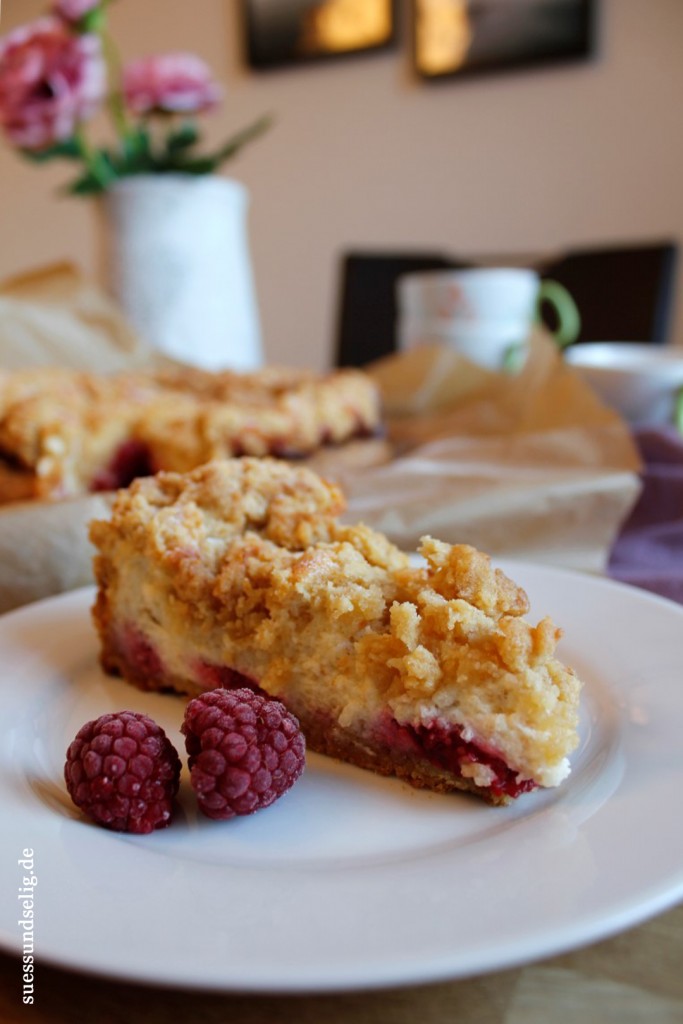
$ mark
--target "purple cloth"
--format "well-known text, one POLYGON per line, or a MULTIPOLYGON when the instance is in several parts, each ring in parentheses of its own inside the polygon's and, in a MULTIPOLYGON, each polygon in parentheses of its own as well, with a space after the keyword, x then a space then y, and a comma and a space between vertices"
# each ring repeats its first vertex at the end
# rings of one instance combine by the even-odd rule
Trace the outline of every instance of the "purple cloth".
POLYGON ((635 438, 644 464, 642 474, 643 491, 619 534, 610 555, 607 573, 614 578, 646 589, 683 604, 683 437, 672 428, 643 428, 635 431, 635 438))

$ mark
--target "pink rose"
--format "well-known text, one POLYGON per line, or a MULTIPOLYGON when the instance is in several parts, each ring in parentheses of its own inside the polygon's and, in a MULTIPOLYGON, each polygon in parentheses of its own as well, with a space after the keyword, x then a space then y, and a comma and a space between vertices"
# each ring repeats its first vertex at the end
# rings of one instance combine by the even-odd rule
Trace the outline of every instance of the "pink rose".
POLYGON ((101 0, 54 0, 53 8, 54 13, 68 21, 73 22, 78 22, 93 9, 99 6, 101 0))
POLYGON ((195 113, 210 109, 220 101, 222 94, 220 87, 213 79, 209 69, 203 60, 191 54, 183 53, 173 53, 144 58, 131 62, 123 70, 123 92, 127 105, 135 114, 146 114, 153 111, 195 113))
POLYGON ((47 17, 13 31, 0 42, 0 122, 10 140, 20 148, 38 150, 72 137, 78 125, 96 112, 106 92, 106 74, 99 38, 91 34, 73 35, 57 18, 47 17))

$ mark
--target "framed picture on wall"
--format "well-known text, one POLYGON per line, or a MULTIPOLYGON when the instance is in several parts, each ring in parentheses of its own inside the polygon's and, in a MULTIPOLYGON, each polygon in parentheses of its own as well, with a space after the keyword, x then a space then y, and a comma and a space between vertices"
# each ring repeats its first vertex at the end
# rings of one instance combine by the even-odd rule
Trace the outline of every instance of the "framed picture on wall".
POLYGON ((266 69, 383 50, 395 45, 397 31, 396 0, 243 0, 248 64, 255 69, 266 69))
POLYGON ((597 0, 412 0, 414 65, 418 76, 426 80, 451 79, 467 75, 486 73, 586 59, 594 53, 597 0))

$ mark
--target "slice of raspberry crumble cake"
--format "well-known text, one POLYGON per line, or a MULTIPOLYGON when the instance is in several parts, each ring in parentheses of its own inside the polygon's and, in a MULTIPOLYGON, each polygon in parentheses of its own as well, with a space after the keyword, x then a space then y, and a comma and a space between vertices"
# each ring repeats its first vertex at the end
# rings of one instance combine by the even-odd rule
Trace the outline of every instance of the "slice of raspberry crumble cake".
POLYGON ((0 505, 17 500, 52 500, 126 486, 135 478, 163 470, 185 472, 214 459, 240 455, 300 458, 313 456, 324 448, 346 446, 351 440, 376 436, 382 423, 378 388, 362 370, 344 369, 321 375, 293 368, 269 367, 247 374, 228 371, 215 373, 187 367, 182 369, 144 370, 109 375, 50 368, 0 372, 0 505))
POLYGON ((310 749, 437 791, 469 790, 498 805, 536 787, 557 786, 569 773, 568 755, 576 747, 580 682, 554 655, 560 630, 547 618, 532 626, 523 617, 528 610, 527 595, 476 549, 424 537, 420 549, 425 567, 415 567, 387 538, 362 525, 348 526, 338 522, 345 503, 341 492, 308 469, 276 460, 247 457, 214 462, 183 475, 169 472, 137 481, 117 495, 111 519, 91 525, 98 593, 93 615, 101 640, 101 665, 144 689, 172 690, 191 695, 216 687, 252 686, 280 699, 299 719, 310 749))

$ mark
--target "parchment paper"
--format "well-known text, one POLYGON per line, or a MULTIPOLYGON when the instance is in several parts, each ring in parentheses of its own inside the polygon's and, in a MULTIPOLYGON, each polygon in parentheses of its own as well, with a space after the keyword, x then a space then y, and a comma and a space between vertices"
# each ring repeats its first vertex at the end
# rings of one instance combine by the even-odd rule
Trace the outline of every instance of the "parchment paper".
POLYGON ((50 265, 6 280, 0 285, 0 368, 9 370, 52 365, 95 372, 112 372, 159 363, 160 357, 136 335, 116 306, 105 294, 86 279, 72 263, 64 262, 50 265))
POLYGON ((88 540, 88 523, 95 518, 108 518, 111 501, 111 495, 96 494, 52 503, 36 502, 18 502, 0 509, 0 613, 43 598, 92 583, 92 559, 95 552, 88 540))
POLYGON ((531 336, 526 366, 516 375, 486 371, 444 347, 430 346, 387 358, 369 367, 384 395, 389 437, 396 456, 389 462, 362 474, 339 474, 350 500, 347 518, 362 521, 389 534, 395 543, 411 551, 425 533, 453 543, 468 542, 491 554, 536 561, 602 573, 617 531, 638 496, 640 460, 627 425, 592 392, 561 356, 547 333, 539 329, 531 336))

